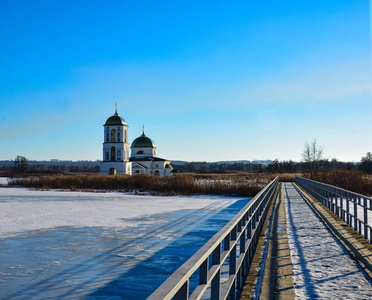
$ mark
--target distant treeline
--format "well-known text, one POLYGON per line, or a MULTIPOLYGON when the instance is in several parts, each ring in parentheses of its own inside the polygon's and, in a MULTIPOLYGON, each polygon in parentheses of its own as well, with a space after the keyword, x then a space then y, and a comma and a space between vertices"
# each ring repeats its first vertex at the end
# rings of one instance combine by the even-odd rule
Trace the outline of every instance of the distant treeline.
POLYGON ((60 161, 56 160, 48 161, 31 161, 26 159, 23 164, 22 172, 20 172, 19 163, 20 159, 25 158, 18 156, 14 161, 10 160, 4 161, 0 161, 0 171, 7 172, 13 172, 22 173, 27 172, 36 173, 53 173, 74 172, 79 173, 83 172, 94 173, 99 173, 100 169, 99 165, 99 161, 60 161))
MULTIPOLYGON (((302 173, 308 171, 308 164, 304 162, 282 161, 275 160, 270 163, 266 164, 246 162, 244 163, 222 163, 200 162, 187 162, 182 165, 172 165, 177 172, 186 172, 207 173, 205 172, 215 173, 233 171, 255 172, 258 173, 262 172, 277 173, 302 173)), ((346 162, 341 162, 333 159, 331 160, 322 160, 318 162, 320 171, 328 172, 341 169, 348 170, 360 170, 360 163, 346 162)))
MULTIPOLYGON (((222 173, 236 171, 262 173, 304 173, 309 172, 310 167, 308 163, 304 162, 296 162, 291 160, 287 161, 279 161, 276 159, 273 161, 251 161, 217 162, 182 162, 178 161, 172 164, 175 173, 222 173)), ((14 160, 0 161, 0 171, 5 172, 13 172, 22 173, 26 172, 43 173, 49 173, 47 172, 58 173, 70 172, 77 173, 99 173, 100 169, 99 165, 99 161, 60 161, 56 160, 46 161, 30 161, 20 155, 14 160)), ((362 171, 366 173, 372 174, 372 155, 369 151, 366 156, 362 158, 360 162, 342 162, 335 159, 324 159, 317 161, 317 167, 320 172, 329 172, 337 170, 353 170, 362 171)))

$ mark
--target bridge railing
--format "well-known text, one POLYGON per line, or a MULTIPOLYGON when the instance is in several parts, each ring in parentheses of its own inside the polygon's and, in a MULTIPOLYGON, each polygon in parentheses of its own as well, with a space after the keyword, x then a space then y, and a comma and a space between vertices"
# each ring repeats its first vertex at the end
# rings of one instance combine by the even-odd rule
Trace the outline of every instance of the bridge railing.
POLYGON ((367 239, 372 243, 372 198, 330 185, 307 179, 297 176, 295 182, 343 220, 356 231, 367 239))
POLYGON ((149 300, 170 299, 200 299, 210 293, 208 299, 228 299, 232 300, 236 299, 237 294, 242 288, 255 252, 261 230, 271 201, 274 197, 278 184, 278 176, 262 190, 227 224, 216 234, 198 251, 186 262, 178 269, 148 298, 149 300), (194 275, 198 275, 198 281, 194 289, 190 292, 190 278, 194 275), (227 273, 227 280, 221 280, 221 273, 227 273))

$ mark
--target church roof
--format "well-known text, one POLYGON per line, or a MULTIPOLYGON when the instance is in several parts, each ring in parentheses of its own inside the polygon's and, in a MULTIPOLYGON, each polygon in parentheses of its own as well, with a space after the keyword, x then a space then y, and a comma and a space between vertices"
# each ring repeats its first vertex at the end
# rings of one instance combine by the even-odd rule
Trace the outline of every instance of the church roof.
POLYGON ((124 119, 117 114, 117 111, 113 116, 109 117, 104 125, 105 126, 127 125, 124 119))
POLYGON ((133 168, 131 169, 138 168, 146 169, 148 168, 143 165, 139 163, 137 163, 131 167, 133 168))
POLYGON ((156 157, 132 157, 128 160, 131 162, 146 161, 166 161, 168 160, 156 157))
POLYGON ((155 143, 143 133, 140 137, 136 138, 132 143, 131 148, 155 148, 155 143))

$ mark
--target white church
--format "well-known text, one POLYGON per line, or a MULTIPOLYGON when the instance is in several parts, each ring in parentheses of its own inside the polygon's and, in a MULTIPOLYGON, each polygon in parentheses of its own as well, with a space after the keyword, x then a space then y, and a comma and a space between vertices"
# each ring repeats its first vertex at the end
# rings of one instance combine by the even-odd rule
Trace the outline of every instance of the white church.
POLYGON ((117 174, 128 174, 132 175, 137 174, 148 174, 160 176, 164 176, 171 175, 172 168, 170 160, 163 159, 156 156, 156 147, 154 141, 145 135, 144 130, 141 136, 135 139, 130 146, 131 156, 129 156, 128 126, 123 118, 118 115, 116 107, 114 116, 109 117, 104 125, 103 161, 100 164, 100 173, 112 175, 117 174))

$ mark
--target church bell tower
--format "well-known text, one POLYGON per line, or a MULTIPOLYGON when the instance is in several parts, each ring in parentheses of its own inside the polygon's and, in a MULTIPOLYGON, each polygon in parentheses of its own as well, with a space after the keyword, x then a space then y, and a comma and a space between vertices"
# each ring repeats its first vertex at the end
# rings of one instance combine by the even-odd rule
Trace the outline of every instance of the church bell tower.
POLYGON ((115 114, 107 119, 106 123, 104 125, 103 159, 103 160, 100 164, 100 174, 108 174, 112 175, 117 174, 132 174, 131 166, 131 162, 129 162, 128 126, 123 118, 118 115, 117 110, 117 104, 115 104, 115 114))

